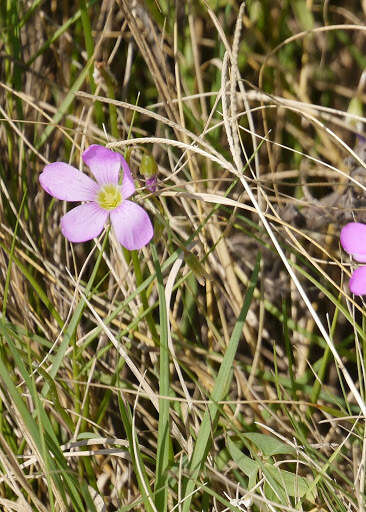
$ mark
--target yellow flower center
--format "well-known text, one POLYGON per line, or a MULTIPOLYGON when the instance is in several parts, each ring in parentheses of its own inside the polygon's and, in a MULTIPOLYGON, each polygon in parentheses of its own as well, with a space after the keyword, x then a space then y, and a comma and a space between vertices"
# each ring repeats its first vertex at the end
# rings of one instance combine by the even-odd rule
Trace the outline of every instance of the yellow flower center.
POLYGON ((107 184, 102 187, 98 193, 97 197, 97 201, 100 207, 106 210, 112 210, 119 206, 122 202, 122 195, 118 185, 111 184, 107 184))

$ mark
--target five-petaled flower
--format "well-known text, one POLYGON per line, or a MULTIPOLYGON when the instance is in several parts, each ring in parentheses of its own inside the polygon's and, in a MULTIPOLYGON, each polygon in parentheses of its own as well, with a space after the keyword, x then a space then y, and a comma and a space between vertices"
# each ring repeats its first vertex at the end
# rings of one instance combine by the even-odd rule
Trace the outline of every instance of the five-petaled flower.
MULTIPOLYGON (((342 228, 340 236, 340 241, 343 248, 346 252, 353 256, 356 261, 362 263, 366 263, 366 224, 356 222, 352 222, 347 224, 342 228)), ((352 293, 356 295, 366 295, 366 266, 360 266, 355 269, 351 276, 349 283, 349 287, 352 293)))
POLYGON ((153 228, 149 217, 143 208, 133 202, 127 200, 135 191, 135 185, 128 165, 124 158, 118 153, 99 145, 91 145, 82 155, 84 163, 89 166, 96 180, 92 179, 72 166, 62 162, 51 163, 45 167, 39 178, 41 186, 52 196, 58 199, 68 201, 86 201, 85 203, 74 208, 64 215, 61 220, 61 229, 64 236, 71 242, 82 242, 98 237, 109 217, 117 238, 122 245, 129 250, 140 249, 150 241, 153 235, 153 228), (123 171, 122 183, 118 184, 121 167, 123 171))

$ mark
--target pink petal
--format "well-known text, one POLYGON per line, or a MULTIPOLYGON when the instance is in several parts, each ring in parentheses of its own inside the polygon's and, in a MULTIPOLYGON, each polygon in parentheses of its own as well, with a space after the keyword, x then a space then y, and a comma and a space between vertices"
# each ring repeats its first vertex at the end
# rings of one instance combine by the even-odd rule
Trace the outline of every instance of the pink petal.
POLYGON ((149 243, 153 235, 153 228, 149 216, 143 208, 133 202, 124 200, 121 205, 110 213, 111 221, 117 238, 122 245, 129 250, 139 249, 149 243))
POLYGON ((135 191, 135 187, 132 175, 129 167, 126 161, 121 154, 120 157, 123 170, 122 192, 122 195, 123 199, 126 199, 132 195, 135 191))
POLYGON ((349 284, 350 291, 354 294, 359 296, 362 295, 366 295, 366 266, 359 266, 353 273, 350 279, 349 284))
POLYGON ((39 178, 40 183, 44 190, 52 196, 62 200, 71 201, 75 201, 94 200, 99 189, 100 188, 96 182, 72 166, 62 162, 56 162, 50 164, 45 167, 39 178))
POLYGON ((108 212, 102 209, 96 204, 96 203, 90 202, 76 207, 63 216, 61 220, 61 230, 64 236, 71 242, 84 242, 92 239, 98 236, 101 232, 108 218, 108 212))
POLYGON ((121 155, 102 146, 98 145, 92 145, 83 153, 82 157, 85 163, 89 166, 97 181, 100 185, 107 184, 118 184, 118 180, 121 163, 121 155))
POLYGON ((352 255, 355 260, 361 262, 366 262, 366 224, 355 222, 346 224, 342 229, 340 236, 340 241, 342 246, 345 251, 352 255))

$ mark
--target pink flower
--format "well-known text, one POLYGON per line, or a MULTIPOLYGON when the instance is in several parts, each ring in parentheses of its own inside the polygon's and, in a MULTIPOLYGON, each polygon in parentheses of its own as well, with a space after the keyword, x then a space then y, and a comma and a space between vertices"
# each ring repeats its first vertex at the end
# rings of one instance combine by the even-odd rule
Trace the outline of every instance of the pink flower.
POLYGON ((101 232, 109 217, 111 221, 116 237, 123 246, 129 250, 140 249, 150 241, 153 235, 153 228, 149 217, 143 208, 127 199, 135 192, 135 187, 131 173, 127 163, 121 155, 99 145, 91 145, 82 155, 83 160, 90 168, 95 177, 95 181, 72 166, 62 162, 51 163, 45 167, 39 178, 41 186, 52 196, 61 200, 72 201, 86 201, 85 203, 74 208, 61 218, 61 229, 64 236, 71 242, 83 242, 97 237, 101 232), (123 172, 123 178, 121 186, 119 182, 119 174, 122 166, 123 172))
MULTIPOLYGON (((340 240, 342 246, 345 251, 352 255, 355 260, 362 263, 366 263, 366 224, 355 222, 347 224, 341 229, 340 240)), ((359 266, 352 274, 349 284, 351 292, 357 295, 366 295, 366 266, 359 266)))

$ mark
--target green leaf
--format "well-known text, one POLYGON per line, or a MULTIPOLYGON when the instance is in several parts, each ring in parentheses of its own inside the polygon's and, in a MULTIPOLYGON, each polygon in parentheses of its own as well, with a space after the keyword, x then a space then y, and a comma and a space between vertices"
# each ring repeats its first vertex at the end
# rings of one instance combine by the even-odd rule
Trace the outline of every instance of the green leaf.
POLYGON ((244 437, 248 439, 261 451, 263 455, 267 457, 280 454, 294 454, 295 452, 293 448, 287 445, 276 438, 270 436, 265 434, 251 432, 243 434, 244 437))
POLYGON ((256 483, 259 468, 259 464, 244 454, 242 452, 234 442, 230 438, 227 441, 227 446, 231 456, 234 461, 246 476, 249 478, 248 489, 250 489, 254 487, 256 483))
POLYGON ((279 468, 276 466, 266 463, 264 468, 265 473, 270 474, 273 478, 282 488, 286 492, 287 496, 294 497, 298 497, 302 498, 305 497, 314 504, 317 494, 316 488, 311 488, 312 482, 301 476, 279 468))
POLYGON ((89 439, 95 439, 96 437, 96 436, 95 432, 81 432, 77 437, 77 441, 89 439))

